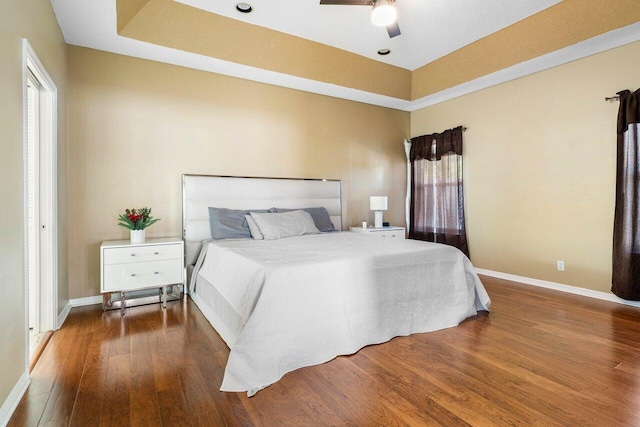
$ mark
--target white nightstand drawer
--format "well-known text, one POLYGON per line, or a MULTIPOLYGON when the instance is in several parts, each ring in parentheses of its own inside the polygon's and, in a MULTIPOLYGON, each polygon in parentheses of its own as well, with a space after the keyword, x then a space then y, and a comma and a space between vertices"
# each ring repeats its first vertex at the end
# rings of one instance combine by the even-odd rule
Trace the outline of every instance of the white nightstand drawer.
POLYGON ((163 286, 173 284, 182 283, 182 259, 176 259, 131 263, 104 265, 103 292, 125 291, 129 290, 163 286))
POLYGON ((129 247, 105 248, 103 261, 105 265, 127 263, 133 263, 171 259, 182 259, 182 244, 166 244, 164 245, 133 246, 129 247))
POLYGON ((381 237, 390 237, 394 238, 396 237, 405 239, 404 238, 404 230, 389 231, 385 230, 374 230, 369 232, 371 235, 381 237))
POLYGON ((371 227, 367 228, 357 227, 351 227, 349 231, 353 232, 367 234, 378 237, 394 238, 405 239, 405 227, 395 227, 391 226, 389 227, 375 228, 371 227))

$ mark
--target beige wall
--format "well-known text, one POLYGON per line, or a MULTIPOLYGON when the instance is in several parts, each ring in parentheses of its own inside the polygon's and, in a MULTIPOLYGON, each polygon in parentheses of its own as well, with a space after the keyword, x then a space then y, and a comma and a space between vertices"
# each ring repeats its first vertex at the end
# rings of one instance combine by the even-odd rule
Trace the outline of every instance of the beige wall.
POLYGON ((345 226, 355 225, 365 218, 372 220, 367 203, 370 195, 385 194, 389 196, 390 209, 385 216, 394 224, 404 224, 405 163, 402 141, 409 133, 409 113, 362 104, 139 59, 70 46, 68 50, 69 78, 69 187, 69 245, 70 298, 99 295, 99 246, 102 240, 128 238, 127 230, 117 226, 116 216, 127 207, 150 206, 161 221, 147 229, 148 236, 181 236, 181 173, 277 177, 332 178, 342 180, 345 226))
POLYGON ((610 288, 615 180, 616 120, 618 104, 605 102, 604 98, 624 89, 635 90, 640 84, 640 42, 625 46, 414 112, 411 116, 411 135, 415 136, 436 132, 459 125, 465 125, 465 189, 468 236, 472 261, 476 267, 608 292, 610 288), (557 272, 556 260, 565 260, 566 272, 557 272))
POLYGON ((3 0, 0 17, 0 107, 0 191, 2 198, 0 205, 0 285, 2 292, 0 304, 0 363, 2 370, 0 377, 0 405, 2 405, 25 369, 25 293, 23 219, 23 138, 22 36, 27 38, 58 88, 58 177, 59 191, 58 195, 59 283, 59 312, 68 299, 67 285, 66 170, 66 88, 67 71, 65 44, 49 1, 35 0, 3 0))

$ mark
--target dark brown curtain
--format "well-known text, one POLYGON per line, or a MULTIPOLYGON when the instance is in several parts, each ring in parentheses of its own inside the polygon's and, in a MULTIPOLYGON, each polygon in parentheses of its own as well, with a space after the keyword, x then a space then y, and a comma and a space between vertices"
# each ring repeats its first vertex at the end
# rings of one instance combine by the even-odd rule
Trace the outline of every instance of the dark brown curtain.
POLYGON ((616 198, 614 223, 612 292, 623 299, 640 301, 640 149, 638 135, 640 119, 640 89, 632 93, 627 90, 618 93, 620 102, 617 129, 617 159, 616 198))
POLYGON ((461 126, 438 134, 425 135, 412 138, 410 156, 412 178, 411 187, 410 227, 409 238, 447 244, 456 247, 469 256, 465 227, 462 169, 462 134, 463 130, 461 126))

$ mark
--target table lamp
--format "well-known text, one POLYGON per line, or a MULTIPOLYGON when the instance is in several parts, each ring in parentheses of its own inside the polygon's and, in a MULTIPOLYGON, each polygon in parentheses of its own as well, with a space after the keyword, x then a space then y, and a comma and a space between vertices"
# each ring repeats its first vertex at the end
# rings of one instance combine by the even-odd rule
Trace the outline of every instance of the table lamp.
POLYGON ((387 210, 387 196, 370 196, 370 210, 375 211, 375 220, 374 224, 375 228, 382 228, 383 224, 383 211, 387 210))

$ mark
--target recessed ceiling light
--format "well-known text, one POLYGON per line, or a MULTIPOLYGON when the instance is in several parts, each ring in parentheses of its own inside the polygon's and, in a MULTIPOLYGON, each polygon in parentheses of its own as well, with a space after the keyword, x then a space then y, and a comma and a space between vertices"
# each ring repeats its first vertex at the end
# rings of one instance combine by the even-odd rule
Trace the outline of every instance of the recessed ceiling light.
POLYGON ((391 53, 391 50, 389 49, 379 49, 377 53, 382 56, 387 55, 391 53))
POLYGON ((241 3, 236 4, 236 8, 239 12, 244 13, 249 13, 253 10, 251 5, 248 3, 243 3, 245 2, 241 3))

